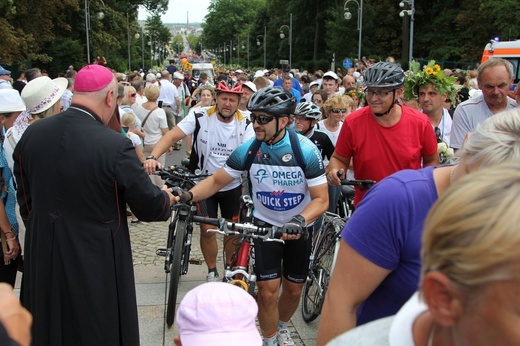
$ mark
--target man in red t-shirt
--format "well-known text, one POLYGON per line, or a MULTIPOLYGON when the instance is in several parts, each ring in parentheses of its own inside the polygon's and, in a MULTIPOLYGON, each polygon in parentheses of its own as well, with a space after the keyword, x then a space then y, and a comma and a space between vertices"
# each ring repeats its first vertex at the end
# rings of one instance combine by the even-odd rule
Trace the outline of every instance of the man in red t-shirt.
MULTIPOLYGON (((425 166, 438 165, 439 161, 436 137, 427 117, 419 111, 397 104, 397 100, 403 95, 404 72, 398 63, 379 62, 367 69, 365 73, 366 97, 369 105, 349 115, 344 122, 333 154, 327 169, 327 178, 330 185, 337 186, 341 183, 337 175, 338 170, 346 171, 352 159, 353 168, 356 179, 368 179, 379 181, 393 173, 405 169, 418 169, 425 166)), ((356 188, 354 204, 358 204, 366 191, 356 188)))

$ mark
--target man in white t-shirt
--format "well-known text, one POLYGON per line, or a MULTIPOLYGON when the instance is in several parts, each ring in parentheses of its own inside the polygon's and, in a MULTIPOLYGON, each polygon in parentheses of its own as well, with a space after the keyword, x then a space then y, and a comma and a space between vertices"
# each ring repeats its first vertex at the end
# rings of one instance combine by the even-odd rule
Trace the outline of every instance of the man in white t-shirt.
POLYGON ((180 101, 178 91, 174 84, 170 82, 171 77, 169 71, 164 69, 161 73, 160 86, 160 93, 158 101, 165 112, 167 117, 168 127, 171 130, 175 125, 175 116, 180 105, 180 101))
MULTIPOLYGON (((192 135, 192 144, 189 168, 194 172, 197 168, 203 172, 213 173, 223 167, 231 153, 239 146, 255 136, 252 124, 238 108, 243 91, 241 86, 229 89, 224 81, 221 81, 215 89, 216 95, 216 105, 209 108, 193 108, 184 119, 175 127, 163 136, 146 159, 144 166, 148 173, 152 173, 161 165, 157 162, 157 158, 167 151, 170 146, 188 135, 192 135)), ((239 205, 239 200, 242 193, 241 179, 239 177, 208 199, 196 202, 201 216, 217 217, 217 212, 220 207, 221 216, 229 220, 238 217, 239 205)), ((212 226, 201 224, 201 248, 208 270, 207 281, 220 281, 216 265, 218 246, 215 234, 207 232, 212 226)), ((232 241, 228 241, 228 237, 224 237, 226 263, 230 263, 232 255, 236 248, 232 241)))

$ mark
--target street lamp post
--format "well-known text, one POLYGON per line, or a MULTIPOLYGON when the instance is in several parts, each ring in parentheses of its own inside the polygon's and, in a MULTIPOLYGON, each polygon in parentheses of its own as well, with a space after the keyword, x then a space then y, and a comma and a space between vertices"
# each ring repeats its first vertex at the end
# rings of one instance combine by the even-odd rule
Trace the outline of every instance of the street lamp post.
POLYGON ((145 34, 143 29, 141 26, 141 30, 142 46, 142 51, 141 49, 142 57, 142 68, 144 71, 145 67, 144 50, 144 38, 145 34))
POLYGON ((402 10, 399 15, 403 17, 406 15, 410 16, 410 35, 409 58, 409 62, 411 62, 413 58, 413 47, 414 25, 414 15, 415 11, 414 0, 404 0, 399 3, 400 8, 405 8, 405 4, 407 4, 409 8, 408 10, 402 10))
POLYGON ((229 44, 230 54, 230 65, 232 65, 232 58, 233 46, 233 42, 234 41, 230 40, 230 46, 229 44))
POLYGON ((239 37, 237 37, 237 43, 236 47, 237 51, 237 65, 240 65, 240 44, 239 37))
POLYGON ((264 58, 264 62, 263 66, 265 70, 266 66, 266 26, 264 26, 264 35, 258 35, 256 39, 257 41, 257 45, 260 46, 261 44, 261 43, 259 39, 261 36, 263 40, 263 42, 264 58))
MULTIPOLYGON (((247 39, 247 68, 249 69, 250 50, 250 45, 249 47, 250 41, 249 34, 248 32, 247 39)), ((244 48, 246 47, 242 46, 243 49, 246 49, 244 48)))
POLYGON ((288 29, 289 33, 289 66, 292 67, 292 12, 290 15, 290 24, 289 26, 285 25, 282 25, 279 29, 280 34, 280 38, 283 39, 285 38, 285 34, 283 33, 283 29, 286 28, 288 29))
MULTIPOLYGON (((85 0, 85 21, 86 35, 87 55, 87 62, 89 65, 91 61, 90 56, 90 45, 89 40, 90 20, 90 1, 92 0, 85 0)), ((104 13, 101 11, 97 13, 98 18, 101 19, 104 17, 104 13)), ((104 10, 105 9, 105 5, 103 1, 99 0, 102 4, 104 10)))
POLYGON ((129 16, 128 11, 127 14, 127 34, 128 58, 128 71, 131 72, 131 50, 130 46, 131 42, 130 35, 129 16))
POLYGON ((362 56, 361 57, 362 35, 362 27, 363 5, 363 0, 359 0, 361 1, 359 2, 356 0, 347 0, 344 4, 344 15, 345 19, 349 20, 352 18, 352 14, 347 6, 348 3, 352 1, 358 5, 358 17, 357 30, 359 31, 358 46, 358 60, 361 60, 362 56))

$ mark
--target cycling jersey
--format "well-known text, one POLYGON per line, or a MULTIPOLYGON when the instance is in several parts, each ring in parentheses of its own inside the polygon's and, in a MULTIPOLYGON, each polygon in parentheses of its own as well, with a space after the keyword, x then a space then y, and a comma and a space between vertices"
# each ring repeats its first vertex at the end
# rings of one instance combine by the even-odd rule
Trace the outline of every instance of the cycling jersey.
MULTIPOLYGON (((254 203, 254 217, 279 227, 290 221, 293 216, 300 214, 311 200, 308 188, 326 183, 325 173, 320 151, 308 138, 298 134, 302 154, 305 164, 305 171, 298 165, 290 141, 288 131, 279 142, 272 145, 262 142, 249 170, 252 189, 252 196, 254 203)), ((224 168, 228 174, 235 178, 239 178, 244 170, 249 149, 253 141, 251 140, 238 147, 228 159, 224 168)))

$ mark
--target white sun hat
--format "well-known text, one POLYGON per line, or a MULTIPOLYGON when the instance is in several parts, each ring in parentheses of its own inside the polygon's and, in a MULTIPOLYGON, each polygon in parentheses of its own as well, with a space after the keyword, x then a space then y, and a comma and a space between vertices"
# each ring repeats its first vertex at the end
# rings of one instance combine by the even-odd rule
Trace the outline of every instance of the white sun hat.
POLYGON ((31 114, 37 114, 45 111, 59 101, 64 92, 67 88, 68 82, 66 78, 57 78, 53 80, 46 76, 42 76, 28 82, 22 91, 21 96, 27 107, 27 112, 31 114))
POLYGON ((26 110, 26 106, 21 97, 19 93, 16 89, 0 89, 0 114, 19 112, 26 110))

